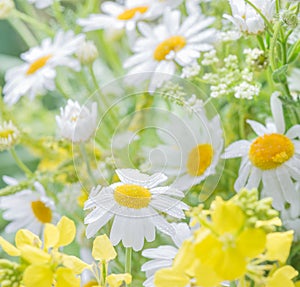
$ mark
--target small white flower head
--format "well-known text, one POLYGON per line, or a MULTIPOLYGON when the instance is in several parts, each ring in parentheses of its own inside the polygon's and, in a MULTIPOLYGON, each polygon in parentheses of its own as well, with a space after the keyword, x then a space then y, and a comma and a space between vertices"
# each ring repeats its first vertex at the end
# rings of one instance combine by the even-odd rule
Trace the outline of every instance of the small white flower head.
POLYGON ((76 55, 79 60, 82 64, 91 64, 96 60, 99 55, 96 45, 91 41, 84 41, 79 47, 76 53, 76 55))
POLYGON ((219 62, 219 60, 216 55, 216 51, 217 50, 213 49, 212 50, 203 54, 203 61, 202 59, 201 64, 207 66, 212 65, 219 62))
POLYGON ((299 22, 298 16, 292 11, 284 9, 284 10, 281 11, 279 15, 279 19, 282 23, 282 24, 288 28, 293 29, 294 29, 298 26, 299 22))
MULTIPOLYGON (((257 34, 265 30, 265 24, 263 19, 257 11, 250 5, 244 0, 229 0, 232 12, 232 16, 226 14, 223 16, 237 26, 240 32, 251 34, 257 34)), ((267 19, 270 21, 272 20, 275 10, 275 0, 253 0, 252 2, 261 12, 265 17, 267 19)))
POLYGON ((88 141, 94 133, 97 127, 97 104, 94 102, 91 107, 91 109, 89 109, 85 106, 82 107, 77 101, 68 100, 67 104, 65 108, 61 108, 61 115, 56 117, 57 124, 60 130, 60 133, 62 137, 75 143, 84 142, 88 141))
POLYGON ((4 19, 8 17, 9 17, 9 16, 11 12, 15 7, 14 2, 11 0, 0 0, 0 19, 4 19))
POLYGON ((0 126, 0 151, 8 149, 15 145, 18 141, 19 139, 20 133, 16 126, 10 121, 9 122, 5 122, 1 125, 0 126))
POLYGON ((190 78, 198 75, 201 69, 200 65, 196 62, 195 62, 190 65, 183 67, 182 71, 181 78, 190 78))
POLYGON ((59 31, 53 39, 48 38, 43 40, 40 46, 31 48, 30 50, 22 54, 21 59, 25 62, 19 66, 15 67, 8 70, 5 76, 6 83, 3 89, 5 103, 11 105, 16 103, 21 97, 26 95, 32 100, 37 95, 42 95, 46 93, 46 91, 53 91, 55 87, 56 67, 61 66, 70 68, 79 71, 80 69, 80 62, 71 56, 75 53, 85 37, 83 34, 75 35, 73 31, 59 31))
POLYGON ((235 98, 242 99, 252 100, 254 97, 259 95, 260 90, 258 86, 251 84, 247 82, 243 82, 236 86, 234 88, 234 94, 235 98))
MULTIPOLYGON (((23 228, 29 229, 31 231, 36 234, 40 234, 43 228, 44 224, 51 223, 55 220, 57 216, 54 212, 55 207, 54 203, 51 199, 47 197, 44 187, 38 182, 35 181, 34 188, 30 189, 25 189, 15 194, 3 197, 1 197, 0 202, 0 209, 4 209, 3 216, 4 219, 11 222, 5 227, 5 232, 10 233, 15 232, 23 228)), ((14 186, 18 184, 18 180, 7 176, 3 177, 4 182, 11 186, 14 186)))
POLYGON ((218 84, 220 85, 211 86, 211 92, 210 96, 213 98, 217 98, 228 95, 231 92, 229 87, 226 84, 222 83, 218 84))
POLYGON ((30 4, 34 4, 37 9, 43 9, 48 7, 52 5, 54 1, 55 0, 27 0, 30 4))
POLYGON ((156 233, 156 229, 172 237, 176 235, 174 227, 164 218, 163 214, 179 219, 186 218, 183 210, 187 210, 188 206, 179 200, 184 196, 184 193, 173 187, 160 185, 168 179, 164 174, 160 173, 149 175, 141 173, 137 170, 131 169, 117 169, 116 172, 120 181, 111 185, 106 187, 98 186, 92 189, 89 198, 86 202, 84 208, 91 211, 85 218, 84 222, 88 225, 86 231, 87 237, 90 238, 96 234, 99 230, 111 220, 113 220, 112 227, 110 233, 110 238, 113 245, 117 245, 121 241, 125 247, 131 247, 136 251, 142 250, 145 238, 149 242, 155 240, 156 233))
POLYGON ((265 68, 268 64, 267 57, 264 51, 257 48, 253 48, 255 49, 246 49, 245 48, 244 53, 246 56, 246 63, 251 67, 254 69, 261 69, 265 68))
POLYGON ((179 10, 174 11, 166 10, 163 17, 163 23, 154 27, 154 28, 148 24, 144 23, 139 23, 138 27, 142 35, 136 42, 133 48, 135 54, 124 63, 124 67, 129 69, 129 75, 136 75, 130 78, 130 83, 135 84, 149 79, 149 75, 144 72, 153 72, 150 77, 149 92, 153 93, 158 88, 159 88, 174 75, 178 66, 185 67, 190 65, 200 57, 200 52, 207 51, 213 48, 213 43, 215 42, 216 30, 210 27, 216 20, 212 17, 206 17, 202 15, 191 15, 182 21, 182 16, 179 10))

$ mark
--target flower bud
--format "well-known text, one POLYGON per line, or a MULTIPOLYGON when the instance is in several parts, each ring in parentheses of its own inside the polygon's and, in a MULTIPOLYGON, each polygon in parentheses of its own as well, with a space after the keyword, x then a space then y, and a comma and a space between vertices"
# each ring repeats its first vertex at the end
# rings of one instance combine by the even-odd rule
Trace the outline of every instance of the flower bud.
POLYGON ((77 53, 76 54, 79 60, 82 64, 91 64, 95 61, 99 54, 98 53, 97 47, 95 45, 92 41, 87 41, 83 42, 77 51, 77 53))
POLYGON ((10 13, 15 7, 14 2, 11 0, 0 0, 0 19, 4 19, 8 17, 10 13))

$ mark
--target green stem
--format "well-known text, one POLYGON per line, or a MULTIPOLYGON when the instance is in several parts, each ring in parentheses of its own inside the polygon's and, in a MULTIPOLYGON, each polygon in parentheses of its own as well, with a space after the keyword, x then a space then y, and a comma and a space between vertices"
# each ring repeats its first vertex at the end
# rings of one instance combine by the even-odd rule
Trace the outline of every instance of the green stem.
POLYGON ((52 36, 55 34, 48 26, 35 19, 28 15, 17 10, 14 10, 13 15, 18 18, 30 24, 36 28, 41 30, 47 34, 47 35, 52 36))
POLYGON ((31 177, 33 174, 30 169, 26 166, 17 154, 14 148, 11 148, 10 151, 11 154, 17 164, 22 171, 24 171, 24 173, 28 176, 26 177, 31 177))
POLYGON ((26 44, 29 48, 30 47, 38 45, 38 43, 36 39, 32 33, 28 28, 20 19, 16 18, 9 18, 8 21, 14 29, 15 29, 26 44))
POLYGON ((279 14, 280 10, 280 1, 278 0, 276 0, 276 13, 279 14))
POLYGON ((85 147, 83 143, 80 144, 80 149, 85 162, 88 174, 92 181, 94 186, 97 186, 98 184, 98 183, 92 171, 88 157, 85 147))
POLYGON ((276 64, 275 53, 277 42, 281 27, 281 23, 279 22, 277 22, 274 29, 274 33, 272 39, 271 38, 270 53, 270 58, 271 66, 273 71, 276 70, 276 64))
POLYGON ((68 26, 65 20, 65 18, 62 12, 62 7, 59 0, 55 0, 53 3, 52 8, 53 8, 53 12, 57 20, 60 25, 64 30, 68 30, 68 26))
MULTIPOLYGON (((132 256, 132 249, 133 248, 130 247, 126 248, 125 261, 125 273, 127 273, 131 274, 131 270, 132 256)), ((127 287, 131 286, 129 285, 131 284, 127 284, 127 287)))
POLYGON ((102 263, 101 261, 101 286, 106 286, 105 283, 106 283, 107 271, 107 264, 104 260, 102 263))

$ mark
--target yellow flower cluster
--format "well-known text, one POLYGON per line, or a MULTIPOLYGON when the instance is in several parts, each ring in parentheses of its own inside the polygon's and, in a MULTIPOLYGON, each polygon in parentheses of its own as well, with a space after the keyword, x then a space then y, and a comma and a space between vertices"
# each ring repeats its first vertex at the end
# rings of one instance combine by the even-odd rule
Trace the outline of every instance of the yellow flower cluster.
POLYGON ((201 206, 192 211, 193 222, 201 226, 194 232, 193 237, 185 241, 179 250, 171 268, 159 270, 155 275, 155 286, 160 287, 176 286, 183 287, 192 284, 191 286, 212 287, 220 286, 225 281, 239 282, 239 287, 253 286, 258 287, 265 287, 300 286, 299 282, 295 284, 292 280, 298 273, 294 268, 285 264, 288 257, 293 238, 293 231, 275 232, 276 227, 281 225, 280 219, 276 216, 276 212, 270 212, 271 200, 258 200, 257 191, 250 191, 244 190, 239 194, 226 202, 218 196, 207 211, 201 206), (253 207, 251 215, 249 213, 249 204, 253 207), (256 216, 256 222, 253 221, 253 216, 256 216), (251 195, 247 197, 247 193, 251 195))
POLYGON ((100 263, 89 265, 76 257, 62 253, 59 248, 69 245, 74 240, 76 233, 76 228, 74 222, 66 217, 62 217, 56 226, 52 224, 45 224, 43 236, 43 242, 38 236, 27 230, 22 229, 17 232, 15 238, 15 246, 10 243, 0 236, 0 245, 7 254, 14 257, 20 257, 20 264, 10 262, 5 260, 0 264, 5 265, 5 273, 1 272, 3 279, 0 284, 6 283, 2 286, 31 287, 81 287, 80 274, 86 269, 90 269, 95 275, 96 280, 94 284, 88 286, 107 287, 120 287, 124 282, 131 283, 131 274, 112 274, 107 276, 108 272, 108 262, 116 257, 117 255, 111 243, 106 235, 98 236, 94 241, 92 254, 94 259, 100 263), (20 282, 13 282, 12 279, 16 280, 16 276, 11 276, 11 274, 18 272, 18 276, 20 282))

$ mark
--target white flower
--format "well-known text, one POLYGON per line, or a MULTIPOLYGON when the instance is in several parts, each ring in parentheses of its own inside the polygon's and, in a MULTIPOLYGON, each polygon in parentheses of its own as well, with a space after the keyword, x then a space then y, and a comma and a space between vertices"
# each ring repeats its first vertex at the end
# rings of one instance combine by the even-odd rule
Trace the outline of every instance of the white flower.
POLYGON ((89 31, 101 29, 125 29, 129 31, 135 29, 137 22, 143 20, 152 20, 160 16, 167 7, 173 8, 179 5, 183 0, 163 0, 165 1, 157 0, 127 0, 124 5, 109 1, 105 2, 100 6, 104 14, 94 14, 90 15, 87 19, 79 19, 77 22, 79 25, 84 27, 84 31, 89 31))
POLYGON ((76 53, 76 55, 82 64, 90 64, 94 62, 97 58, 99 55, 97 48, 94 43, 95 42, 89 41, 84 41, 79 47, 76 53))
POLYGON ((213 49, 212 50, 207 52, 203 54, 203 60, 201 62, 202 65, 206 65, 207 66, 212 65, 219 62, 219 60, 217 56, 216 55, 216 51, 217 50, 213 49))
POLYGON ((55 0, 27 0, 29 3, 34 4, 35 4, 36 8, 41 9, 47 8, 48 7, 52 5, 54 1, 55 0))
MULTIPOLYGON (((46 196, 45 191, 43 187, 39 182, 34 183, 35 191, 29 189, 23 190, 13 195, 6 196, 0 198, 0 208, 5 210, 3 214, 3 218, 8 221, 12 221, 5 227, 5 232, 10 233, 15 232, 23 228, 29 229, 31 231, 36 234, 41 234, 42 229, 44 224, 53 222, 53 213, 54 205, 53 201, 46 196)), ((17 185, 18 181, 13 178, 6 176, 3 177, 4 182, 12 186, 17 185)))
POLYGON ((133 49, 135 54, 124 63, 124 67, 130 69, 129 74, 136 74, 136 76, 131 78, 132 83, 145 80, 149 78, 149 74, 142 74, 145 72, 155 72, 151 77, 151 81, 149 87, 149 91, 152 92, 170 78, 176 72, 176 64, 184 67, 191 64, 196 59, 200 57, 200 51, 207 51, 211 49, 215 36, 215 30, 208 27, 214 22, 214 18, 210 17, 206 18, 200 15, 190 15, 181 25, 181 13, 178 11, 171 11, 167 10, 164 14, 163 20, 163 24, 153 27, 145 23, 140 23, 138 27, 143 37, 138 39, 133 49))
POLYGON ((86 232, 88 238, 94 236, 109 220, 113 218, 113 222, 110 234, 110 238, 114 246, 121 241, 125 247, 131 247, 136 251, 141 250, 144 244, 144 238, 148 241, 153 241, 155 238, 155 228, 166 234, 173 236, 175 231, 171 224, 166 221, 160 212, 179 219, 185 217, 183 210, 188 209, 188 206, 174 197, 182 198, 184 194, 180 191, 168 186, 158 187, 158 185, 168 179, 163 173, 157 173, 150 176, 133 169, 119 169, 115 171, 121 181, 106 187, 98 186, 92 190, 89 198, 85 204, 85 210, 93 209, 86 217, 84 223, 88 224, 86 232))
POLYGON ((13 9, 15 8, 14 2, 11 0, 0 0, 0 19, 4 19, 8 17, 13 9))
POLYGON ((141 253, 145 257, 151 259, 151 260, 142 265, 141 269, 145 272, 147 279, 144 281, 143 286, 148 287, 154 287, 154 276, 157 271, 161 269, 171 267, 174 259, 177 254, 179 249, 184 241, 192 235, 192 233, 189 227, 186 223, 174 223, 172 224, 176 231, 176 235, 173 239, 176 247, 169 245, 163 245, 156 248, 146 249, 141 253))
POLYGON ((234 87, 234 94, 235 98, 241 99, 245 99, 250 100, 259 95, 260 89, 255 85, 251 84, 247 82, 241 82, 239 85, 234 87))
POLYGON ((201 68, 197 62, 195 62, 187 66, 183 67, 181 77, 184 78, 190 78, 198 75, 201 69, 201 68))
POLYGON ((300 85, 299 81, 300 73, 300 69, 294 68, 291 73, 290 77, 288 77, 288 79, 289 85, 291 90, 294 91, 300 92, 300 85))
POLYGON ((0 126, 0 151, 5 149, 9 149, 10 148, 16 144, 19 138, 20 133, 16 126, 12 124, 12 123, 10 120, 9 122, 5 122, 1 125, 0 126))
POLYGON ((298 195, 295 189, 292 179, 300 180, 300 141, 295 138, 300 139, 300 125, 296 125, 292 127, 286 132, 282 105, 278 93, 274 93, 271 97, 271 108, 274 122, 268 122, 265 126, 258 122, 251 120, 247 121, 258 137, 251 141, 246 140, 242 140, 235 142, 228 147, 224 153, 223 158, 229 158, 242 157, 242 160, 239 171, 239 175, 234 186, 236 191, 241 190, 244 186, 248 189, 257 188, 262 180, 264 190, 273 198, 273 204, 276 209, 283 211, 286 203, 291 204, 291 212, 293 216, 300 213, 300 205, 298 199, 298 195))
POLYGON ((171 114, 165 126, 158 131, 158 135, 164 144, 158 146, 150 152, 151 169, 154 171, 159 171, 163 172, 169 176, 176 176, 176 180, 174 180, 172 186, 183 190, 187 190, 194 185, 198 184, 209 176, 215 173, 215 169, 220 157, 223 147, 223 143, 222 130, 220 124, 220 120, 218 116, 214 117, 212 120, 208 120, 202 108, 201 112, 198 105, 197 112, 189 116, 186 115, 180 118, 171 114))
MULTIPOLYGON (((264 31, 265 27, 265 23, 263 19, 255 9, 243 0, 228 0, 231 6, 232 12, 232 16, 225 14, 224 17, 229 20, 238 27, 241 32, 245 32, 251 34, 257 34, 260 32, 264 31)), ((268 20, 271 21, 273 17, 274 13, 275 1, 273 0, 252 0, 251 2, 255 5, 268 20)))
POLYGON ((71 68, 75 70, 80 70, 80 65, 78 61, 70 56, 75 53, 81 43, 84 39, 84 35, 76 35, 76 37, 72 31, 67 32, 59 31, 53 41, 49 38, 45 39, 40 46, 32 48, 27 52, 21 55, 21 59, 25 61, 25 63, 17 67, 11 68, 5 75, 6 84, 3 89, 4 95, 4 101, 8 104, 15 104, 22 96, 26 95, 32 100, 37 94, 43 94, 48 90, 54 90, 55 88, 56 66, 63 66, 71 68))
POLYGON ((88 141, 95 131, 97 127, 97 103, 94 102, 91 107, 91 110, 84 106, 83 107, 76 101, 68 100, 67 104, 65 108, 61 108, 61 115, 56 117, 57 124, 59 127, 61 136, 64 138, 74 142, 75 143, 88 141))

